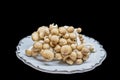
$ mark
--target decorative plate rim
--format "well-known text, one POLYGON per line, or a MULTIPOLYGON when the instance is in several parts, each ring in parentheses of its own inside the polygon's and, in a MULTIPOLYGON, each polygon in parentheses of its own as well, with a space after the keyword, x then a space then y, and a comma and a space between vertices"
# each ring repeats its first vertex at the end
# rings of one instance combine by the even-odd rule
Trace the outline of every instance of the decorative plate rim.
POLYGON ((97 42, 98 45, 99 43, 100 47, 101 48, 102 48, 104 52, 105 55, 103 56, 101 60, 97 63, 94 63, 96 64, 91 67, 87 69, 79 70, 75 70, 69 71, 65 70, 59 71, 57 69, 55 70, 51 70, 53 71, 49 70, 43 69, 38 66, 37 67, 33 65, 29 62, 25 62, 27 61, 18 55, 19 54, 20 54, 19 50, 20 50, 19 46, 21 46, 23 42, 22 43, 23 39, 32 37, 30 36, 28 36, 21 39, 18 44, 16 48, 17 48, 16 53, 16 55, 18 58, 19 59, 24 63, 27 65, 28 65, 33 68, 39 71, 50 73, 57 74, 70 74, 81 73, 90 71, 94 69, 98 66, 102 64, 102 62, 106 59, 107 55, 107 54, 102 45, 96 40, 95 39, 84 35, 86 37, 92 39, 97 42))

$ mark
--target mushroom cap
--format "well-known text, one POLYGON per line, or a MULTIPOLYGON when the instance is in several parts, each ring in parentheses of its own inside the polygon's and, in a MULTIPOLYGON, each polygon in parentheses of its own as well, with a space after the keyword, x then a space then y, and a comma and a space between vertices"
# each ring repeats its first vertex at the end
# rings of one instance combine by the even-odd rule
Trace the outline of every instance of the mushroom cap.
POLYGON ((67 45, 65 45, 61 47, 61 54, 66 55, 70 54, 72 51, 72 50, 71 46, 67 45))

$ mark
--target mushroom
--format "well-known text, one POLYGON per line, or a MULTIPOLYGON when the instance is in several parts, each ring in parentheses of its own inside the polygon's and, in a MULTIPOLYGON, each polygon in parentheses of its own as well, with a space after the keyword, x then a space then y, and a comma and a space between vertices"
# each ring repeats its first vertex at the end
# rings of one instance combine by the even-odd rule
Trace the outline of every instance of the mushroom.
POLYGON ((84 46, 85 45, 80 44, 82 45, 77 45, 77 50, 81 51, 84 46))
POLYGON ((55 53, 55 59, 58 60, 62 60, 62 55, 59 53, 55 53))
POLYGON ((65 27, 61 27, 60 26, 59 31, 61 34, 65 34, 66 32, 66 31, 65 27))
POLYGON ((60 45, 56 45, 55 49, 54 47, 55 52, 60 52, 61 50, 61 46, 60 45))
POLYGON ((71 33, 74 31, 74 27, 72 26, 71 26, 67 28, 67 30, 70 34, 71 33))
POLYGON ((81 51, 81 52, 83 55, 87 55, 90 51, 89 52, 89 48, 83 47, 81 51))
POLYGON ((41 50, 42 48, 42 43, 40 42, 35 42, 33 45, 34 48, 39 49, 41 50))
POLYGON ((53 37, 52 35, 50 39, 52 43, 56 45, 59 41, 59 37, 55 35, 53 35, 53 37))
POLYGON ((76 64, 82 64, 83 62, 83 60, 81 59, 77 59, 76 62, 76 64))
POLYGON ((49 49, 50 47, 50 45, 46 43, 43 44, 43 49, 49 49))
POLYGON ((66 39, 70 38, 69 37, 69 34, 67 32, 63 37, 66 39))
POLYGON ((70 55, 71 60, 74 61, 76 60, 77 56, 76 52, 72 52, 70 55))
POLYGON ((33 42, 34 41, 38 41, 39 39, 39 37, 38 32, 33 32, 31 37, 32 37, 33 42))
POLYGON ((70 33, 70 37, 72 40, 76 39, 76 37, 75 33, 70 33))
POLYGON ((77 44, 76 46, 76 44, 71 44, 71 47, 73 50, 76 49, 77 44))
POLYGON ((67 45, 65 45, 61 47, 61 54, 63 55, 67 55, 71 53, 72 51, 72 50, 71 46, 67 45))
POLYGON ((54 58, 54 53, 50 50, 45 50, 41 53, 42 57, 46 60, 44 61, 52 61, 54 58))
POLYGON ((59 33, 58 29, 57 28, 53 28, 51 31, 51 34, 54 35, 58 35, 59 33))
POLYGON ((30 57, 31 55, 32 57, 32 51, 30 50, 25 50, 26 55, 30 57))
POLYGON ((59 40, 59 45, 61 45, 62 46, 67 44, 67 43, 66 39, 62 38, 59 40))
POLYGON ((77 51, 77 58, 82 59, 83 58, 83 54, 79 51, 77 51))
POLYGON ((83 30, 81 28, 77 28, 77 32, 79 33, 83 30))

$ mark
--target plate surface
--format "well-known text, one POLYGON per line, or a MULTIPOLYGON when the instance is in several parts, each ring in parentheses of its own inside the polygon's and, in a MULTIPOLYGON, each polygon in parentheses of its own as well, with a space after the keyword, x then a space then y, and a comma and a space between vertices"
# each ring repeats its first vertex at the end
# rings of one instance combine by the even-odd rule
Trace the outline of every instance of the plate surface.
POLYGON ((93 44, 95 49, 95 53, 91 53, 88 60, 83 63, 84 64, 78 65, 69 65, 65 63, 63 63, 59 61, 53 61, 49 62, 43 61, 41 57, 37 57, 40 59, 36 59, 32 57, 27 57, 25 54, 25 50, 29 48, 29 47, 33 45, 33 40, 32 42, 31 36, 28 36, 20 40, 19 44, 17 45, 16 56, 22 61, 26 64, 35 69, 40 71, 49 73, 62 74, 70 74, 77 73, 81 73, 93 70, 96 67, 100 65, 101 65, 102 61, 103 62, 107 55, 105 50, 104 50, 102 45, 99 42, 92 38, 88 37, 84 35, 83 37, 84 37, 86 43, 88 43, 93 44))

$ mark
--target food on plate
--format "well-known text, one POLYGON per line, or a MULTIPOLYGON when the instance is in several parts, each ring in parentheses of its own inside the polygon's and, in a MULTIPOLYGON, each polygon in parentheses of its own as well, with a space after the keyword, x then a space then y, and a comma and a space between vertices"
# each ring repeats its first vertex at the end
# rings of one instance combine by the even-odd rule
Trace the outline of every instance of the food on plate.
POLYGON ((71 44, 71 47, 73 50, 76 49, 77 44, 71 44))
POLYGON ((58 60, 62 60, 62 56, 61 53, 55 53, 55 59, 58 60))
POLYGON ((67 40, 63 38, 62 37, 59 41, 59 45, 62 46, 67 44, 67 40))
POLYGON ((39 36, 38 32, 33 32, 32 35, 32 40, 34 41, 38 41, 39 40, 39 36))
POLYGON ((83 62, 83 60, 81 59, 77 59, 76 62, 76 64, 82 64, 83 62))
POLYGON ((32 54, 31 50, 25 50, 27 56, 31 56, 32 54))
POLYGON ((71 40, 77 39, 76 38, 76 37, 75 33, 70 33, 70 35, 69 35, 71 40))
POLYGON ((61 47, 61 54, 64 55, 68 55, 72 53, 72 49, 71 46, 67 45, 65 45, 61 47))
POLYGON ((55 52, 60 52, 61 50, 61 46, 60 45, 56 45, 55 49, 54 47, 55 52))
POLYGON ((83 54, 79 51, 77 51, 77 57, 78 59, 82 59, 83 58, 83 54))
POLYGON ((84 38, 82 34, 81 33, 82 29, 79 27, 80 28, 75 28, 72 26, 66 26, 58 27, 58 25, 50 24, 49 27, 45 26, 42 26, 37 29, 37 31, 33 32, 31 36, 31 37, 34 42, 34 43, 31 49, 29 49, 25 50, 26 56, 31 57, 33 57, 42 56, 45 61, 51 61, 55 60, 62 61, 70 65, 77 64, 81 64, 89 58, 90 53, 94 52, 94 50, 93 46, 89 45, 90 46, 87 46, 84 40, 84 38))
POLYGON ((60 27, 59 30, 60 34, 66 34, 66 28, 64 27, 60 27))
POLYGON ((50 47, 50 45, 46 43, 43 44, 43 49, 49 49, 50 47))
POLYGON ((76 61, 77 57, 77 56, 76 52, 72 52, 70 55, 70 59, 73 61, 76 61))
POLYGON ((43 50, 43 52, 41 53, 42 57, 46 60, 44 61, 52 61, 54 58, 54 53, 50 50, 43 50))
POLYGON ((77 32, 79 33, 83 30, 81 28, 77 28, 77 32))
POLYGON ((74 27, 72 26, 71 26, 67 28, 67 30, 70 34, 71 33, 74 31, 74 27))

